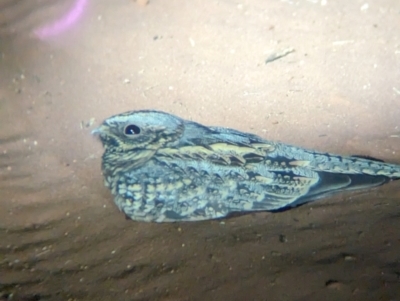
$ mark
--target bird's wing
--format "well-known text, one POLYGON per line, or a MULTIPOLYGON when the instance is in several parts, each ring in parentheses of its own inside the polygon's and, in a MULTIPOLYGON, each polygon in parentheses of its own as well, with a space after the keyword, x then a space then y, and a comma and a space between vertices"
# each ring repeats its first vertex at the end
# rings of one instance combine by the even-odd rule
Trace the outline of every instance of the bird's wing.
MULTIPOLYGON (((367 188, 381 185, 389 181, 400 177, 400 166, 356 157, 345 157, 308 150, 288 145, 265 140, 257 136, 225 128, 211 127, 201 127, 201 135, 198 135, 199 127, 195 124, 186 133, 186 143, 176 148, 163 150, 164 155, 192 160, 204 160, 220 167, 219 171, 231 168, 240 169, 245 175, 238 183, 238 187, 244 188, 255 196, 253 210, 272 210, 294 206, 327 196, 337 192, 367 188)), ((221 178, 227 177, 227 173, 221 175, 221 178)))

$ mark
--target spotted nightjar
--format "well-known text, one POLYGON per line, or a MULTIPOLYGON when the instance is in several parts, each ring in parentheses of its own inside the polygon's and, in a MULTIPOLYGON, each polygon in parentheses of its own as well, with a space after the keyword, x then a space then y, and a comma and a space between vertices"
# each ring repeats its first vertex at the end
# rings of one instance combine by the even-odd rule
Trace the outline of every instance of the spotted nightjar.
POLYGON ((145 110, 127 112, 107 118, 94 132, 100 139, 105 149, 102 159, 102 169, 106 186, 110 189, 118 208, 133 220, 153 222, 197 221, 224 217, 233 212, 272 211, 290 208, 339 192, 372 187, 400 178, 400 165, 390 164, 377 160, 354 156, 341 156, 304 149, 293 146, 267 140, 254 135, 227 128, 206 126, 160 111, 145 110))

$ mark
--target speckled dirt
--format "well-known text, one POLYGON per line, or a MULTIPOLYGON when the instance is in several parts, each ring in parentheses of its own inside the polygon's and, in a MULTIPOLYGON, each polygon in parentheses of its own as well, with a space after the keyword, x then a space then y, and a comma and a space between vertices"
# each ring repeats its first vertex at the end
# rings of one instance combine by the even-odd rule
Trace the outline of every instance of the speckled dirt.
POLYGON ((146 224, 126 220, 114 205, 110 194, 103 184, 100 168, 101 145, 89 133, 103 118, 128 110, 149 108, 167 111, 205 124, 231 127, 295 145, 343 154, 363 154, 400 164, 400 2, 396 0, 344 1, 320 0, 169 1, 89 0, 82 16, 70 29, 55 36, 40 39, 33 33, 62 16, 76 1, 27 0, 0 0, 0 300, 136 300, 400 300, 400 183, 396 182, 370 191, 340 196, 278 214, 258 213, 220 221, 174 224, 146 224), (290 49, 295 51, 267 64, 266 60, 290 49))

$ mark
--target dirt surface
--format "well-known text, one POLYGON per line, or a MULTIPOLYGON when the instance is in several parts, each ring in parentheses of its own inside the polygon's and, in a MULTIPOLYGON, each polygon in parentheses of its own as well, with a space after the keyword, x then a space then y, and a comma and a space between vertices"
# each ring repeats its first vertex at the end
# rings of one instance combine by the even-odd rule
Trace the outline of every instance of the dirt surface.
POLYGON ((113 114, 136 109, 159 109, 206 124, 231 127, 295 145, 336 153, 367 155, 400 164, 400 1, 394 0, 344 1, 319 0, 169 1, 90 0, 86 1, 0 0, 0 300, 302 300, 400 300, 400 183, 396 182, 365 192, 340 196, 277 214, 259 213, 219 221, 173 224, 148 224, 125 220, 114 204, 110 194, 104 186, 100 169, 101 145, 89 133, 101 120, 113 114))

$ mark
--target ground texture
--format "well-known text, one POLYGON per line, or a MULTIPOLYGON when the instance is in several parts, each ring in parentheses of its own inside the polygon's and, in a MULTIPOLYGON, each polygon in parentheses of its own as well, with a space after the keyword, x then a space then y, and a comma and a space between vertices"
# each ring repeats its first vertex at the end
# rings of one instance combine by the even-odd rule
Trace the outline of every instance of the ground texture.
POLYGON ((218 221, 172 224, 146 224, 126 220, 113 203, 111 195, 104 186, 100 169, 101 144, 89 134, 101 120, 113 114, 136 109, 159 109, 209 125, 227 126, 283 142, 335 153, 373 156, 394 163, 400 163, 400 2, 396 0, 346 1, 317 0, 171 1, 90 0, 66 1, 34 0, 26 1, 0 0, 0 300, 136 300, 400 300, 400 184, 396 182, 373 190, 336 197, 277 214, 259 213, 218 221))

